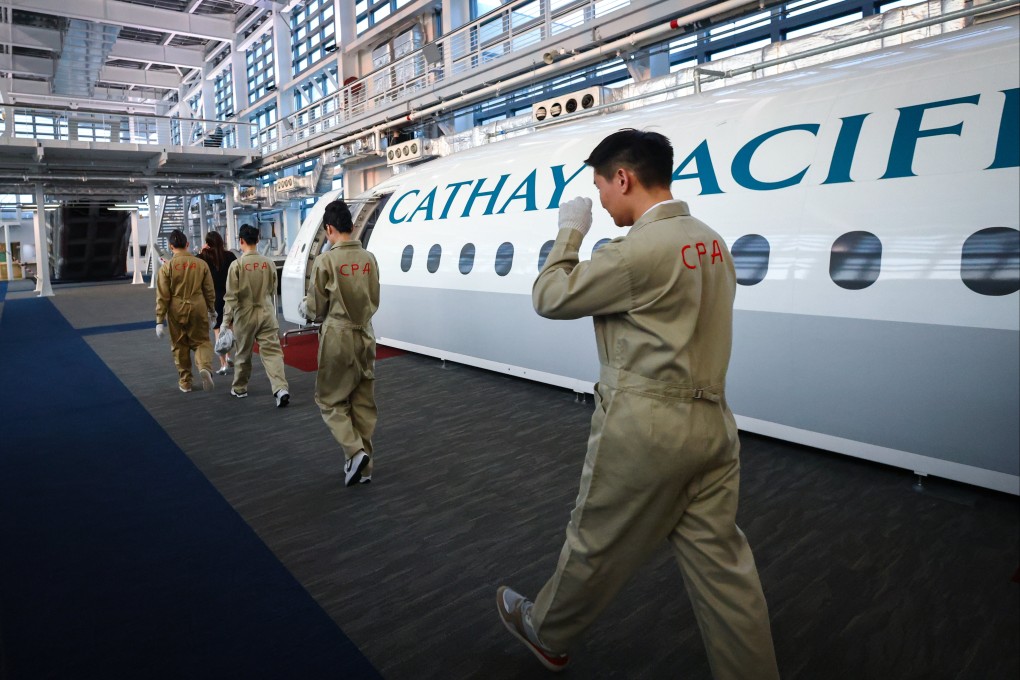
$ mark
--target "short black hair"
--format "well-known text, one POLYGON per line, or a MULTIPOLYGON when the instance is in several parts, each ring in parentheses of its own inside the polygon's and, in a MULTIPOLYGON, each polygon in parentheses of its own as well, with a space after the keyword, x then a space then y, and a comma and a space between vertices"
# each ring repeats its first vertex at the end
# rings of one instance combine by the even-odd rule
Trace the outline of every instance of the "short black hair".
POLYGON ((248 245, 254 245, 258 243, 260 237, 259 230, 255 227, 248 224, 243 224, 239 230, 239 238, 248 245))
POLYGON ((187 247, 188 241, 184 232, 178 229, 174 229, 168 237, 168 242, 171 247, 178 249, 183 249, 187 247))
POLYGON ((344 201, 339 199, 333 201, 325 207, 323 219, 323 226, 329 225, 334 227, 338 232, 345 233, 351 233, 353 230, 353 223, 350 209, 344 201))
POLYGON ((669 139, 659 133, 628 128, 609 135, 598 144, 584 163, 592 167, 597 174, 608 179, 621 167, 631 170, 642 185, 649 188, 669 188, 672 181, 673 149, 669 139))

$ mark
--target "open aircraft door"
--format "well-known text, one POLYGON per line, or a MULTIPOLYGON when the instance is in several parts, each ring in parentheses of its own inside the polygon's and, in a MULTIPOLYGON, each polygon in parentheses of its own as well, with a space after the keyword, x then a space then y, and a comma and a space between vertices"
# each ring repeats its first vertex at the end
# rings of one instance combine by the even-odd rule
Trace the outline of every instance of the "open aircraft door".
MULTIPOLYGON (((338 190, 323 195, 308 213, 301 227, 285 263, 281 288, 284 319, 292 323, 306 326, 307 322, 298 315, 297 308, 307 292, 315 258, 329 247, 322 222, 325 208, 331 202, 341 198, 342 191, 338 190)), ((345 199, 352 212, 354 227, 353 234, 367 249, 376 222, 391 194, 387 193, 370 193, 354 199, 345 199)))

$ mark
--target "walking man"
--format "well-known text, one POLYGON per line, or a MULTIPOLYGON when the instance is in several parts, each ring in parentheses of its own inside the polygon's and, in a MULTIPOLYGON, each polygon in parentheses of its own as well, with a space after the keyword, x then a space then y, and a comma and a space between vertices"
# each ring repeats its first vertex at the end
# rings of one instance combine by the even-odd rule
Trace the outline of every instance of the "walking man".
POLYGON ((156 327, 157 338, 162 338, 168 325, 172 352, 179 375, 179 390, 186 393, 192 392, 192 369, 191 352, 194 351, 204 390, 209 392, 214 386, 211 370, 212 350, 209 334, 216 318, 213 282, 207 263, 189 253, 187 237, 181 230, 174 229, 169 236, 168 244, 172 253, 171 259, 162 264, 157 274, 156 327))
POLYGON ((260 355, 278 407, 287 407, 290 398, 279 337, 279 328, 274 297, 277 287, 277 275, 275 263, 257 252, 259 233, 258 228, 245 224, 238 230, 242 257, 230 264, 227 274, 222 325, 231 328, 235 338, 233 351, 235 367, 231 394, 238 398, 247 398, 252 365, 253 343, 258 342, 260 355))
POLYGON ((341 199, 326 205, 323 222, 330 249, 315 259, 308 293, 300 305, 299 312, 306 319, 320 321, 317 380, 315 395, 324 421, 344 453, 345 486, 370 482, 373 469, 372 436, 377 422, 377 411, 374 394, 374 373, 376 346, 371 320, 378 308, 380 288, 376 257, 363 248, 360 241, 353 239, 353 223, 349 208, 341 199))
POLYGON ((623 129, 602 140, 584 163, 592 167, 601 203, 618 227, 633 225, 628 234, 600 247, 588 262, 579 262, 578 250, 592 222, 590 198, 576 198, 560 205, 558 237, 533 287, 533 305, 540 315, 557 320, 593 316, 601 369, 595 392, 595 410, 576 503, 570 517, 556 570, 532 602, 504 585, 497 591, 497 608, 504 625, 551 671, 567 667, 569 649, 663 540, 672 546, 693 605, 714 677, 720 680, 774 680, 778 675, 766 604, 749 544, 735 522, 739 480, 739 435, 724 392, 731 347, 735 274, 732 258, 721 236, 690 215, 687 205, 670 194, 674 152, 667 138, 657 133, 623 129))

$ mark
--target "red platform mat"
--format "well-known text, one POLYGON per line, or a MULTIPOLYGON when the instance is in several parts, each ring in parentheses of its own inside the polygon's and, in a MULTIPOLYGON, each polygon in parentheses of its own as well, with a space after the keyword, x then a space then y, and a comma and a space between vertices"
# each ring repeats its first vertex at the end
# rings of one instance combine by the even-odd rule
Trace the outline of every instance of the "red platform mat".
MULTIPOLYGON (((286 365, 300 370, 309 372, 317 370, 318 334, 304 334, 288 338, 286 346, 282 347, 284 354, 284 361, 286 365)), ((404 351, 383 346, 377 345, 376 359, 380 360, 404 354, 404 351)), ((258 352, 257 342, 253 351, 258 352)))

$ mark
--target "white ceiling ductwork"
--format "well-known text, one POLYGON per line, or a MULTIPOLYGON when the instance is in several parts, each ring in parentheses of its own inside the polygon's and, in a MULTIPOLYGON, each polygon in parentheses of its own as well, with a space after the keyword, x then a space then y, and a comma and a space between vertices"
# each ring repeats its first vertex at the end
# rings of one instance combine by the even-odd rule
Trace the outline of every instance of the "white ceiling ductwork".
POLYGON ((62 37, 61 51, 56 60, 52 88, 53 94, 92 98, 103 67, 120 33, 121 27, 77 19, 69 19, 62 37))

